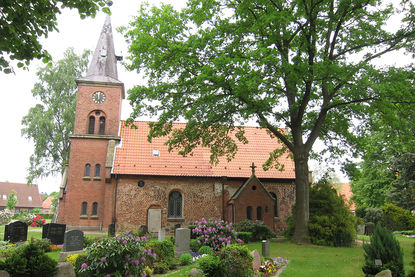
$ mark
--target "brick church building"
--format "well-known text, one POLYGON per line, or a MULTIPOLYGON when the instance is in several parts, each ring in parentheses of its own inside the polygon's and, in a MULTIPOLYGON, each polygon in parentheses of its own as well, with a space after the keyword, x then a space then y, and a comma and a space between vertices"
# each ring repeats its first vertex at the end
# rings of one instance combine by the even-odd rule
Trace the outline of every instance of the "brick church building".
MULTIPOLYGON (((290 214, 291 205, 295 202, 295 176, 293 160, 286 155, 279 161, 284 164, 284 170, 280 171, 275 169, 264 171, 261 166, 267 159, 270 152, 279 147, 279 143, 275 138, 271 138, 264 129, 253 127, 244 127, 249 144, 238 143, 238 152, 233 160, 228 162, 223 158, 216 166, 209 163, 210 157, 210 149, 200 147, 191 155, 184 157, 175 152, 169 152, 165 142, 168 138, 156 138, 150 143, 146 140, 149 132, 148 122, 134 122, 135 128, 126 127, 121 118, 121 103, 125 96, 124 85, 118 78, 117 69, 117 58, 115 54, 110 20, 107 16, 86 77, 77 80, 78 88, 76 112, 74 131, 71 137, 69 164, 64 174, 60 190, 58 214, 58 222, 66 224, 70 228, 107 230, 112 223, 117 232, 137 231, 140 226, 147 225, 150 232, 157 232, 161 227, 170 232, 179 226, 186 226, 197 220, 214 217, 224 219, 231 222, 238 222, 245 219, 262 220, 275 231, 284 227, 285 220, 290 214)), ((173 128, 182 128, 185 124, 177 123, 173 128)))

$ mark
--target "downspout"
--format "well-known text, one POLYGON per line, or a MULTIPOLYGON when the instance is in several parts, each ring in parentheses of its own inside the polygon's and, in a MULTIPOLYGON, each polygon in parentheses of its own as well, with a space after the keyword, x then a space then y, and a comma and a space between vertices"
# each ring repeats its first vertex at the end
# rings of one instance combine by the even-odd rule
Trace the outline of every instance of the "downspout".
POLYGON ((115 180, 114 197, 114 206, 112 222, 114 225, 114 230, 116 230, 116 220, 117 222, 116 214, 117 198, 118 181, 119 176, 117 175, 119 174, 115 174, 115 180))
POLYGON ((226 176, 222 176, 222 219, 225 220, 225 199, 224 184, 227 179, 227 177, 226 176))

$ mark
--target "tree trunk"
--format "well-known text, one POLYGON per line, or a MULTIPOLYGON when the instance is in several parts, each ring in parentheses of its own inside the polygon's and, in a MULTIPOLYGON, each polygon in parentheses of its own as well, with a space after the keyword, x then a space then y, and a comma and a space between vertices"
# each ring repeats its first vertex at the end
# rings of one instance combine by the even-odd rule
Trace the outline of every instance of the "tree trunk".
POLYGON ((300 243, 308 243, 308 232, 309 210, 309 185, 308 175, 309 177, 308 160, 307 155, 303 153, 299 153, 294 155, 295 167, 296 178, 295 182, 296 186, 296 226, 294 234, 292 238, 293 242, 300 243))

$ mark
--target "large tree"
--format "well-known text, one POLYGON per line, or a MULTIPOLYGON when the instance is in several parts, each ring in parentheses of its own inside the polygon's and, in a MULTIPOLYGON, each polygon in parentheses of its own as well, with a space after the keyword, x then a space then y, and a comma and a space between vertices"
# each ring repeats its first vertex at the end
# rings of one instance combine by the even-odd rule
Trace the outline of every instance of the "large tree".
POLYGON ((294 241, 305 241, 308 230, 309 206, 308 161, 315 141, 320 137, 330 149, 336 149, 337 145, 331 142, 340 135, 344 138, 351 138, 353 118, 361 116, 370 102, 378 99, 380 86, 371 87, 371 76, 385 74, 388 70, 380 71, 371 62, 387 53, 406 47, 411 50, 414 36, 414 6, 407 1, 398 9, 384 5, 378 0, 216 0, 208 1, 190 0, 186 8, 178 12, 168 5, 163 5, 159 8, 143 6, 135 20, 123 30, 130 45, 128 69, 145 72, 149 83, 131 88, 129 98, 134 107, 131 119, 144 114, 159 115, 158 122, 151 125, 150 137, 168 135, 170 149, 179 148, 181 154, 189 154, 199 145, 211 147, 212 162, 217 162, 219 156, 224 155, 230 160, 236 150, 235 139, 246 142, 242 129, 235 126, 254 120, 285 145, 285 149, 276 149, 264 164, 265 168, 279 167, 278 158, 290 151, 295 162, 296 184, 296 229, 293 237, 294 241), (388 20, 396 12, 402 13, 402 27, 392 31, 385 28, 388 20), (186 128, 172 131, 172 121, 187 120, 186 128))
POLYGON ((39 80, 34 86, 32 93, 34 97, 40 99, 40 103, 30 109, 27 115, 22 118, 22 135, 28 139, 33 140, 34 144, 34 152, 30 158, 30 166, 28 169, 27 181, 30 183, 37 178, 49 176, 51 174, 62 173, 68 161, 70 141, 69 136, 73 131, 73 127, 75 115, 76 97, 76 90, 77 86, 75 80, 83 75, 87 69, 88 61, 89 51, 85 51, 80 57, 70 48, 64 52, 64 58, 57 62, 39 69, 37 73, 39 80))
POLYGON ((101 7, 108 12, 108 8, 105 6, 107 1, 103 0, 45 0, 41 1, 23 0, 2 0, 0 3, 0 72, 9 73, 13 71, 10 61, 15 60, 19 61, 17 67, 26 67, 32 59, 42 59, 49 60, 50 56, 47 51, 42 48, 39 39, 47 36, 49 32, 57 30, 57 19, 56 15, 60 13, 63 8, 77 9, 81 17, 94 16, 101 7))

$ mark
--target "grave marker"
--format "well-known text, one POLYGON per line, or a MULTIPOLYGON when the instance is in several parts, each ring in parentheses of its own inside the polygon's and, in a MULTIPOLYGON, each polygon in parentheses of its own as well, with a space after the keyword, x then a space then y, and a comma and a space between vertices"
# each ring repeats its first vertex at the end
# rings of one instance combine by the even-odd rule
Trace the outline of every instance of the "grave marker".
POLYGON ((50 240, 52 245, 53 244, 57 245, 59 244, 63 244, 64 242, 64 237, 66 229, 66 224, 48 223, 43 225, 42 230, 42 239, 46 238, 50 240))
POLYGON ((63 252, 76 251, 82 250, 83 248, 83 244, 84 234, 82 231, 78 230, 71 230, 66 232, 65 231, 64 239, 63 252))
POLYGON ((186 228, 177 228, 175 232, 175 241, 176 247, 175 252, 175 256, 178 257, 182 254, 190 251, 190 229, 186 228))
POLYGON ((16 221, 5 225, 4 237, 4 241, 9 241, 12 243, 23 242, 27 240, 28 226, 25 222, 20 221, 16 221))

